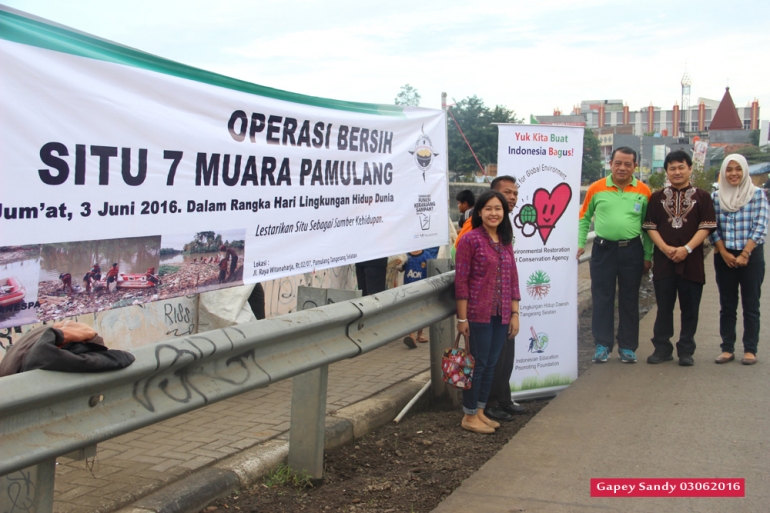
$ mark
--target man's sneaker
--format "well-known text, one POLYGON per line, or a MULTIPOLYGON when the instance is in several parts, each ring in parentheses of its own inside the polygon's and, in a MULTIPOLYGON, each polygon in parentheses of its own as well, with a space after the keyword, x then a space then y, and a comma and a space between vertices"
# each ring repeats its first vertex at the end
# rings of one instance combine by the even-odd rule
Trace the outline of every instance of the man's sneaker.
POLYGON ((637 363, 637 358, 635 354, 632 350, 624 349, 619 349, 620 358, 623 363, 637 363))
POLYGON ((608 349, 604 346, 600 345, 596 345, 595 356, 591 359, 595 363, 603 363, 608 361, 609 357, 608 349))
POLYGON ((683 355, 679 355, 679 365, 682 366, 693 366, 694 364, 694 360, 692 356, 693 355, 685 354, 681 354, 683 355))
POLYGON ((647 358, 647 364, 659 364, 663 362, 673 360, 673 356, 670 354, 662 354, 654 353, 647 358))

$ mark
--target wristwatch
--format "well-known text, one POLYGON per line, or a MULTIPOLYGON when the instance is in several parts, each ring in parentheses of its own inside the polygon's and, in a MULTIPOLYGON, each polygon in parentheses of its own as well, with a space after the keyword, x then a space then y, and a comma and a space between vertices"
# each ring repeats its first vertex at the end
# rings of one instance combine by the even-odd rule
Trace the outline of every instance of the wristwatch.
POLYGON ((689 255, 690 254, 691 254, 693 250, 687 245, 684 246, 684 247, 689 255))

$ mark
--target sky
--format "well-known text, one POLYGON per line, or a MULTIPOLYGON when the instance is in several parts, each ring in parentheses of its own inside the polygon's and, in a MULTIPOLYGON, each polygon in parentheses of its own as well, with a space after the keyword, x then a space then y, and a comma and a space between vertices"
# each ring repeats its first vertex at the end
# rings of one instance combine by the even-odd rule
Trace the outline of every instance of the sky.
POLYGON ((114 2, 101 0, 0 0, 5 5, 168 59, 266 86, 304 94, 350 101, 392 104, 402 86, 409 83, 422 95, 422 107, 440 108, 441 92, 447 92, 450 104, 475 94, 489 106, 502 105, 528 120, 529 115, 551 115, 555 107, 567 114, 583 100, 621 99, 634 111, 652 104, 667 110, 680 101, 681 79, 685 71, 692 77, 691 106, 699 96, 720 101, 728 85, 737 107, 746 106, 755 98, 760 101, 760 118, 770 119, 770 68, 767 57, 770 46, 770 4, 767 0, 715 2, 565 0, 460 2, 444 0, 369 2, 353 1, 251 0, 167 0, 114 2))

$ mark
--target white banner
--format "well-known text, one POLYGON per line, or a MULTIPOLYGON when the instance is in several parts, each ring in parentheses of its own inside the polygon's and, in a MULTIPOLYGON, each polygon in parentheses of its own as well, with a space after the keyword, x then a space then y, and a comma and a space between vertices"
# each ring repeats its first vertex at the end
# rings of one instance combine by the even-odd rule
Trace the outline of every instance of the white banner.
POLYGON ((448 243, 445 113, 437 110, 344 102, 303 96, 258 86, 188 67, 34 19, 0 8, 0 285, 0 328, 298 274, 448 243))
POLYGON ((562 389, 577 378, 577 241, 583 138, 584 128, 541 125, 499 125, 498 175, 512 175, 519 184, 518 204, 513 213, 515 242, 514 251, 517 263, 522 299, 520 305, 520 330, 516 340, 514 370, 510 380, 513 395, 528 396, 562 389))

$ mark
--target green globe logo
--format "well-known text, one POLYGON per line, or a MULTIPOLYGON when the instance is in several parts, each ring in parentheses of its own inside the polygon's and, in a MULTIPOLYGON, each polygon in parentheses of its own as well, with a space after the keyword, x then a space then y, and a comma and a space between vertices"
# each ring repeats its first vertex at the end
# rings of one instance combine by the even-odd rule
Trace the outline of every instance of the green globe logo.
POLYGON ((537 213, 533 205, 528 204, 524 206, 521 210, 519 214, 520 219, 523 224, 527 224, 534 223, 537 217, 537 213))
POLYGON ((526 204, 521 208, 519 212, 514 218, 514 225, 521 230, 523 235, 526 237, 531 237, 536 232, 537 211, 532 204, 526 204))

